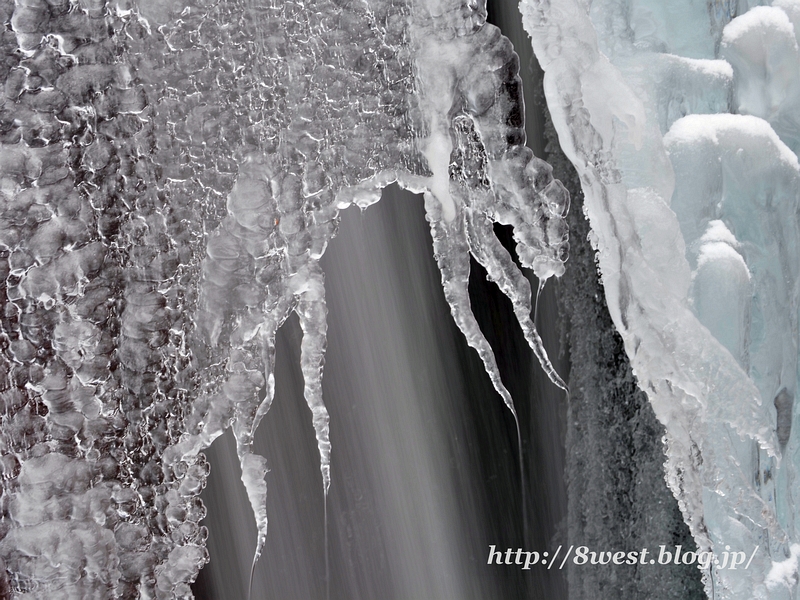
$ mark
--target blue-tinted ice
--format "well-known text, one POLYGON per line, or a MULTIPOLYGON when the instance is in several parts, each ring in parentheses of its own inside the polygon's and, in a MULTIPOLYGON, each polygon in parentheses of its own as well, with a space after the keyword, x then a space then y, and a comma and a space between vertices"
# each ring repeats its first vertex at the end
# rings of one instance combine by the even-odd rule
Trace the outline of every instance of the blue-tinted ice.
POLYGON ((796 598, 798 541, 795 521, 798 453, 797 395, 800 170, 797 157, 800 112, 799 3, 795 0, 777 0, 769 6, 723 0, 595 0, 523 0, 523 20, 545 72, 545 92, 562 147, 580 174, 611 316, 623 338, 636 376, 667 431, 666 476, 700 550, 742 551, 755 557, 748 570, 711 569, 703 575, 710 598, 796 598))

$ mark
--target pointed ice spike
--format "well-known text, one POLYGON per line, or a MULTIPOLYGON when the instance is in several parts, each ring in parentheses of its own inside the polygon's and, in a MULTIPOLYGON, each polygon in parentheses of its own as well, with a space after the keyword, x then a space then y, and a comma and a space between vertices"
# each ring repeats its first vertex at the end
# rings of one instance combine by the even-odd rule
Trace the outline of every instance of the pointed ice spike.
POLYGON ((324 493, 325 511, 325 577, 326 597, 330 597, 330 568, 328 560, 328 491, 331 486, 331 463, 330 418, 322 398, 322 370, 325 363, 325 348, 327 344, 328 321, 327 323, 328 309, 325 303, 325 276, 317 262, 311 262, 302 274, 302 284, 296 292, 300 300, 295 308, 303 333, 303 340, 300 345, 300 364, 305 382, 304 396, 311 411, 319 452, 319 467, 322 474, 322 488, 324 493))
POLYGON ((249 443, 251 443, 256 430, 261 421, 271 407, 275 392, 275 378, 274 374, 275 360, 275 342, 278 330, 291 313, 297 303, 288 292, 277 304, 270 314, 266 316, 261 331, 262 349, 262 357, 264 364, 264 373, 266 381, 266 388, 264 396, 255 413, 249 427, 249 443))
POLYGON ((538 285, 534 306, 534 312, 533 323, 535 327, 537 323, 539 301, 546 281, 545 279, 540 279, 538 285))
POLYGON ((494 387, 516 419, 516 412, 512 398, 502 382, 493 350, 485 338, 471 309, 468 287, 470 270, 469 257, 469 250, 464 233, 463 215, 459 215, 450 223, 440 220, 429 214, 434 251, 441 274, 445 298, 450 307, 452 316, 471 347, 476 350, 494 387))
POLYGON ((305 382, 304 395, 313 416, 313 421, 320 457, 320 468, 322 475, 324 492, 327 497, 331 481, 330 470, 330 460, 331 446, 329 438, 329 415, 323 402, 322 389, 322 376, 326 344, 327 322, 327 310, 325 302, 324 276, 317 262, 308 267, 302 288, 298 291, 299 301, 295 309, 303 332, 301 347, 301 366, 305 382))
POLYGON ((256 521, 257 531, 257 541, 251 568, 250 581, 251 587, 255 566, 262 552, 266 540, 268 521, 266 509, 267 491, 265 476, 268 471, 266 458, 252 453, 251 449, 254 435, 260 421, 270 408, 274 398, 275 386, 274 370, 275 360, 275 341, 278 329, 291 312, 294 304, 291 294, 287 293, 277 304, 274 310, 265 319, 260 335, 263 346, 262 355, 266 385, 263 397, 254 410, 247 406, 248 399, 242 399, 243 407, 239 410, 232 427, 237 444, 237 452, 242 470, 242 479, 256 521))
POLYGON ((263 549, 266 539, 268 520, 266 506, 267 487, 265 477, 268 471, 266 458, 249 452, 239 457, 242 470, 241 478, 244 484, 250 504, 253 509, 257 525, 257 542, 251 568, 250 581, 250 589, 252 586, 252 582, 255 566, 263 549))
POLYGON ((534 323, 531 319, 531 289, 528 281, 517 267, 511 256, 494 235, 492 223, 484 214, 465 209, 470 250, 478 262, 486 269, 488 274, 498 285, 503 292, 512 302, 513 308, 528 343, 551 381, 559 387, 568 392, 568 388, 551 363, 534 323))
POLYGON ((521 434, 519 419, 511 396, 502 382, 494 353, 490 345, 484 336, 472 311, 468 288, 470 269, 469 250, 465 233, 464 212, 459 212, 451 222, 439 219, 439 212, 428 195, 426 195, 426 213, 431 226, 434 254, 442 276, 443 290, 455 321, 470 346, 477 351, 487 373, 494 387, 512 414, 515 422, 521 483, 521 503, 523 514, 523 531, 527 533, 526 491, 521 434))

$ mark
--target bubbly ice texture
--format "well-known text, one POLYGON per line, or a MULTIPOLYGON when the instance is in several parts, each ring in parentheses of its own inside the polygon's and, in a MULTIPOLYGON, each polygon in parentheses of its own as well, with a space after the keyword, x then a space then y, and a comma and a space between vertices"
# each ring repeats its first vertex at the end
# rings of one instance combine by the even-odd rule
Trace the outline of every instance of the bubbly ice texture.
POLYGON ((656 2, 648 0, 522 0, 523 22, 545 74, 544 89, 562 148, 579 173, 610 313, 625 343, 636 377, 666 429, 666 477, 700 550, 757 552, 748 571, 711 569, 703 575, 709 598, 794 598, 797 592, 796 471, 798 430, 794 405, 798 374, 798 255, 800 176, 797 157, 798 75, 797 32, 800 4, 793 0, 755 7, 725 0, 656 2))
POLYGON ((304 335, 301 349, 305 394, 319 446, 322 492, 331 486, 329 420, 321 389, 326 327, 324 278, 318 261, 337 228, 339 211, 353 204, 365 208, 380 199, 380 189, 393 182, 423 193, 445 294, 458 325, 479 354, 496 389, 513 412, 513 401, 501 382, 494 357, 468 306, 469 252, 481 263, 511 300, 525 335, 553 383, 565 387, 549 361, 530 317, 531 288, 491 229, 494 222, 513 225, 520 262, 543 280, 563 272, 568 246, 565 220, 570 197, 545 164, 525 149, 518 58, 497 29, 486 23, 482 1, 218 1, 111 3, 101 0, 0 0, 3 90, 0 109, 0 265, 3 301, 0 365, 0 467, 3 475, 0 592, 33 598, 183 598, 207 557, 200 494, 210 469, 201 451, 230 426, 234 430, 244 483, 259 527, 255 563, 267 537, 266 459, 252 452, 254 432, 274 399, 275 332, 292 312, 297 313, 304 335))

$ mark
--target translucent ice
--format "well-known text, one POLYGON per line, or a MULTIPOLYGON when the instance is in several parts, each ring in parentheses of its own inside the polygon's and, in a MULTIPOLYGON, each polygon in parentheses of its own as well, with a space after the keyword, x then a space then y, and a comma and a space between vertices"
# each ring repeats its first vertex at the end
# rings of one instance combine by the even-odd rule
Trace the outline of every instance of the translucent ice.
POLYGON ((486 22, 484 3, 440 0, 426 2, 244 1, 136 2, 0 0, 3 19, 0 118, 0 264, 3 286, 0 455, 6 515, 0 533, 0 589, 41 597, 184 597, 206 558, 201 492, 210 469, 201 451, 230 426, 235 434, 244 483, 258 524, 257 559, 267 535, 265 459, 252 452, 254 432, 274 399, 275 332, 293 311, 298 315, 304 336, 301 356, 306 398, 318 444, 323 494, 331 484, 329 422, 321 387, 326 327, 324 278, 318 262, 337 229, 339 211, 353 204, 365 208, 380 198, 380 188, 394 182, 424 194, 443 284, 456 322, 481 357, 495 387, 511 410, 514 403, 500 380, 493 354, 471 314, 466 289, 470 251, 482 262, 512 301, 526 337, 553 383, 564 385, 548 360, 530 317, 531 288, 492 233, 493 221, 513 226, 520 262, 543 280, 563 272, 568 246, 564 219, 570 199, 547 165, 525 148, 518 61, 508 41, 486 22))
POLYGON ((522 1, 523 19, 545 73, 545 91, 562 147, 580 174, 611 316, 623 338, 636 375, 667 431, 667 478, 700 549, 758 551, 748 571, 711 569, 704 575, 709 598, 794 598, 795 589, 774 583, 796 581, 785 574, 797 560, 785 562, 796 539, 794 496, 797 428, 793 426, 798 370, 798 208, 800 176, 796 154, 797 79, 800 68, 796 41, 797 3, 789 1, 751 8, 732 2, 605 0, 587 3, 578 0, 522 1))

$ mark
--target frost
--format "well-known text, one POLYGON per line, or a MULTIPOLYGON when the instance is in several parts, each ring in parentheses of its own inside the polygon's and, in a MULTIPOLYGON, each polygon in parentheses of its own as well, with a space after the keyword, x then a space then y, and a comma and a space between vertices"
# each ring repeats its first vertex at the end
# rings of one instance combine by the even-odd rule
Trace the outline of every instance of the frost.
POLYGON ((531 319, 531 286, 492 233, 492 222, 513 226, 519 260, 542 280, 563 273, 568 247, 565 221, 570 197, 545 164, 525 149, 518 58, 496 28, 486 24, 483 2, 244 2, 80 2, 0 2, 4 22, 0 130, 0 261, 3 285, 0 451, 7 511, 0 537, 0 590, 48 596, 184 598, 206 556, 205 510, 198 498, 210 470, 201 451, 230 426, 235 434, 244 483, 258 526, 256 561, 267 538, 265 459, 252 452, 254 432, 274 401, 275 333, 293 311, 303 330, 301 356, 306 398, 319 448, 322 492, 331 487, 330 425, 322 394, 326 325, 324 278, 318 262, 337 229, 339 211, 353 204, 365 208, 380 199, 380 189, 394 182, 423 193, 446 296, 456 322, 481 357, 494 386, 513 412, 513 401, 501 383, 493 353, 472 316, 466 286, 471 252, 511 299, 526 338, 554 384, 566 387, 550 363, 531 319))

